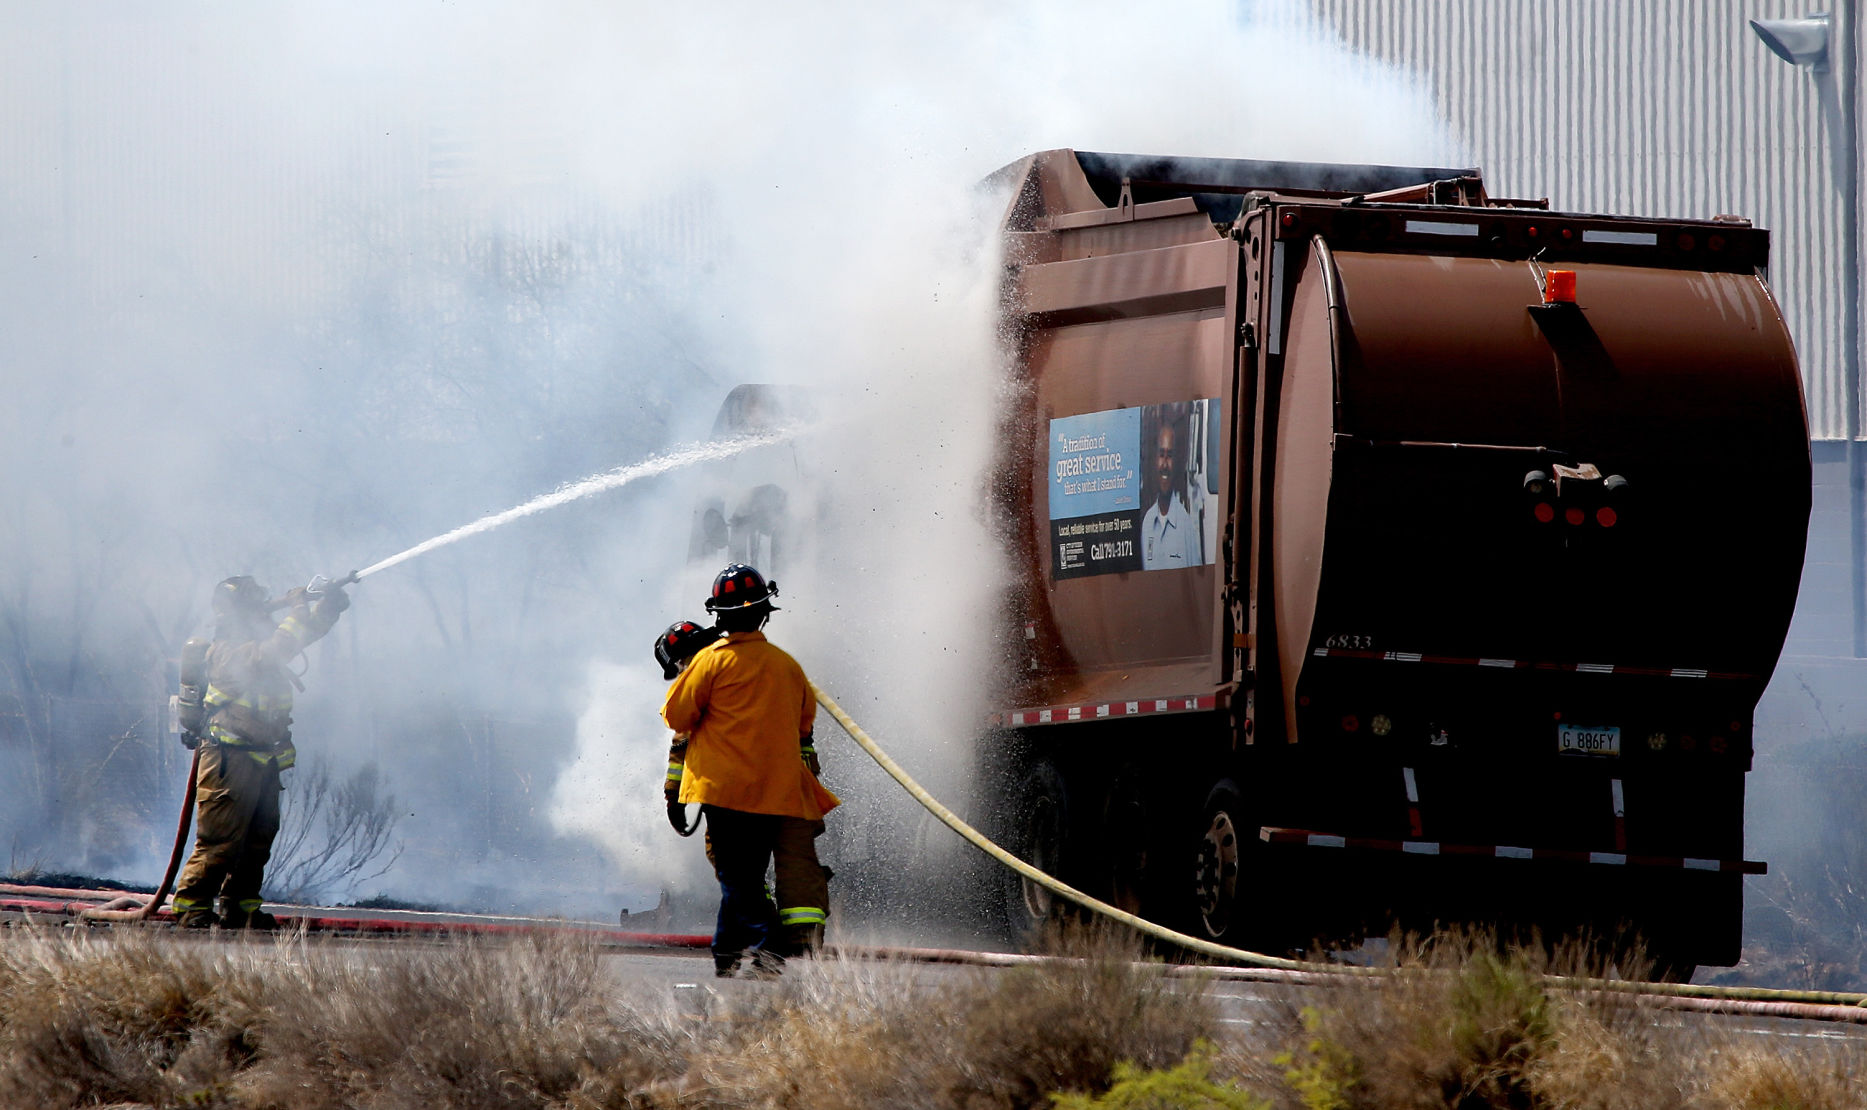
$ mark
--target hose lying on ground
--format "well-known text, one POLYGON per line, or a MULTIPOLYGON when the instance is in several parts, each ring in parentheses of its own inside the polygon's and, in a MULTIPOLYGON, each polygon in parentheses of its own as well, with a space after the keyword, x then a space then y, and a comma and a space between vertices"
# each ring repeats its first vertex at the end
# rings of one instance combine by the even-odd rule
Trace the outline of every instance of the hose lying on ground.
POLYGON ((149 918, 163 903, 177 874, 186 846, 196 794, 196 777, 199 765, 200 749, 198 744, 189 768, 187 785, 178 822, 177 833, 165 874, 157 889, 148 901, 133 909, 110 908, 119 905, 125 899, 116 899, 101 907, 89 908, 80 912, 79 916, 91 920, 114 921, 140 921, 149 918))
MULTIPOLYGON (((1016 857, 962 820, 916 782, 822 689, 811 685, 816 700, 875 762, 936 818, 993 859, 1058 896, 1155 939, 1213 959, 1254 966, 1349 976, 1386 975, 1382 969, 1299 961, 1231 947, 1169 929, 1083 893, 1016 857)), ((1867 994, 1642 982, 1553 975, 1545 977, 1553 985, 1573 989, 1607 991, 1684 998, 1867 1007, 1867 994)))

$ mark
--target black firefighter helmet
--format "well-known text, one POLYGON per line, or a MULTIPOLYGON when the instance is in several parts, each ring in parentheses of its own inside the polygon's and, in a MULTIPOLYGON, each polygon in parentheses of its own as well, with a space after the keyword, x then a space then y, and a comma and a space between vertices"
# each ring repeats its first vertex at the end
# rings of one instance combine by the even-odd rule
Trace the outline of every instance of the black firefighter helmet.
POLYGON ((775 612, 778 607, 772 603, 779 591, 776 581, 768 582, 758 570, 746 564, 732 563, 725 568, 716 576, 710 597, 704 602, 708 612, 716 614, 762 606, 775 612))
POLYGON ((265 617, 270 611, 268 591, 251 576, 240 575, 227 578, 216 585, 212 598, 212 610, 216 619, 224 620, 235 617, 265 617))
POLYGON ((705 628, 693 622, 684 620, 670 625, 656 640, 654 648, 655 659, 662 666, 664 679, 671 680, 677 676, 685 662, 721 635, 719 628, 705 628))

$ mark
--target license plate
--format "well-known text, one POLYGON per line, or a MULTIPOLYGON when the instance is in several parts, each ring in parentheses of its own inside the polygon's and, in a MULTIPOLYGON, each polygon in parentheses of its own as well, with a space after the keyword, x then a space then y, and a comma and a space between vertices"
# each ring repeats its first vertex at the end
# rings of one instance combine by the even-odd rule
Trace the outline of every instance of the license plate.
POLYGON ((1558 750, 1560 754, 1572 754, 1596 756, 1619 756, 1621 752, 1621 731, 1618 726, 1600 727, 1561 725, 1558 729, 1558 750))

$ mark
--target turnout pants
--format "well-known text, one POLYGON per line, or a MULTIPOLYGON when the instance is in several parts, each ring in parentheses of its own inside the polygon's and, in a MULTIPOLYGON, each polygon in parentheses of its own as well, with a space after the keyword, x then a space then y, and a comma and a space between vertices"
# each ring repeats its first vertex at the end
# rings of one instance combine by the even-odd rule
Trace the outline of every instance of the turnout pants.
POLYGON ((730 970, 744 954, 763 952, 782 957, 801 954, 814 948, 827 914, 828 873, 817 861, 813 839, 824 829, 821 821, 750 813, 709 805, 702 807, 706 818, 706 852, 721 887, 721 902, 712 947, 717 967, 730 970), (766 872, 776 859, 776 904, 765 886, 766 872))
POLYGON ((179 881, 173 904, 177 913, 213 909, 217 895, 221 899, 225 916, 242 918, 261 907, 260 889, 280 820, 281 775, 273 759, 259 760, 245 750, 203 740, 196 780, 196 840, 179 881))

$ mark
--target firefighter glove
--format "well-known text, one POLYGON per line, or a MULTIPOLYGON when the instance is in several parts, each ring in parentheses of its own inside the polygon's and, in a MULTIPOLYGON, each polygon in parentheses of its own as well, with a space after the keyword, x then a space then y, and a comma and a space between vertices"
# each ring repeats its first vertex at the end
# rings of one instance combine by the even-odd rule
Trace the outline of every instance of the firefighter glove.
POLYGON ((820 777, 821 773, 819 758, 814 747, 807 742, 801 749, 801 754, 803 759, 813 776, 820 777))
POLYGON ((348 609, 351 604, 346 592, 340 587, 333 586, 326 589, 318 604, 319 610, 328 610, 333 618, 348 609))
POLYGON ((677 800, 671 800, 667 804, 666 811, 670 824, 681 836, 691 836, 698 824, 690 827, 686 822, 686 806, 677 800))

